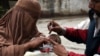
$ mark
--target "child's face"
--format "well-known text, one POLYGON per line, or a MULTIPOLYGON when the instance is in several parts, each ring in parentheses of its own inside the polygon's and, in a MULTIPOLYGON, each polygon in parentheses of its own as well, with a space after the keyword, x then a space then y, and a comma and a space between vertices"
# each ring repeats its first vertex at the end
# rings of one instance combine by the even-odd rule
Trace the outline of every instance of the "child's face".
POLYGON ((61 44, 61 40, 59 36, 55 34, 52 34, 48 36, 49 38, 57 42, 57 43, 61 44))
MULTIPOLYGON (((40 49, 41 52, 51 52, 53 47, 53 44, 48 41, 48 42, 43 43, 43 44, 40 49)), ((55 34, 51 34, 47 37, 55 41, 60 44, 61 44, 61 41, 59 36, 55 34)))

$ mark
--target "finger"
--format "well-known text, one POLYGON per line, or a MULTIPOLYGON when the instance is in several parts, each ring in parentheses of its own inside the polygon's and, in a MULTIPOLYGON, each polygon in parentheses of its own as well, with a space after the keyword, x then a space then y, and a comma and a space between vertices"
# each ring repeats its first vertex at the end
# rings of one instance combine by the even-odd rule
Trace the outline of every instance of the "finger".
POLYGON ((49 33, 50 35, 52 31, 50 29, 49 33))
POLYGON ((52 21, 52 25, 55 26, 59 26, 59 24, 53 20, 52 21))
POLYGON ((53 47, 54 49, 58 47, 56 46, 55 44, 53 47))
POLYGON ((45 38, 45 42, 49 43, 49 38, 45 38))
POLYGON ((57 32, 61 29, 60 28, 59 26, 54 26, 56 27, 52 27, 51 30, 52 31, 57 32))
POLYGON ((49 22, 48 27, 51 26, 53 26, 55 22, 54 21, 53 19, 51 22, 50 20, 50 24, 49 22))
POLYGON ((56 26, 49 29, 49 33, 50 35, 52 31, 57 33, 58 32, 59 32, 60 27, 58 26, 56 26))
POLYGON ((51 39, 49 39, 50 41, 53 45, 57 45, 58 43, 51 39))
POLYGON ((52 30, 51 30, 53 25, 52 20, 48 25, 49 34, 51 34, 52 30))
POLYGON ((48 29, 49 30, 50 30, 51 22, 47 25, 48 29))

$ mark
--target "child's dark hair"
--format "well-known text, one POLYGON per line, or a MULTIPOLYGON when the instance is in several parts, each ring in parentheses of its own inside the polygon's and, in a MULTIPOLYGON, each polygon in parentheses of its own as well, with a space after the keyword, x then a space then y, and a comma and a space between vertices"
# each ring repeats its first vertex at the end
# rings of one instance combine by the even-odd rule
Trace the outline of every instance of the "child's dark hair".
POLYGON ((49 35, 50 39, 51 39, 55 41, 60 44, 61 44, 61 37, 60 39, 59 35, 55 34, 51 34, 49 35))

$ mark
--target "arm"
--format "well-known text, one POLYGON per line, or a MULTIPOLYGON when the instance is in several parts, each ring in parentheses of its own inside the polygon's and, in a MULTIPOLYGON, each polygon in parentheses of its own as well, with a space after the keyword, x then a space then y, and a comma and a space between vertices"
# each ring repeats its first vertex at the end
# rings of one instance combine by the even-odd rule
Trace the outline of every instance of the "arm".
POLYGON ((60 44, 59 44, 51 39, 50 40, 50 41, 53 45, 53 50, 56 55, 61 56, 85 56, 85 54, 79 54, 72 52, 68 52, 64 46, 60 44))
POLYGON ((11 45, 9 46, 4 46, 0 48, 1 50, 0 51, 1 55, 0 56, 15 56, 15 55, 19 56, 23 56, 27 48, 23 45, 11 45))
POLYGON ((42 38, 39 38, 39 37, 35 39, 23 44, 19 45, 15 44, 17 45, 12 45, 6 46, 1 44, 0 49, 0 56, 16 56, 14 55, 19 56, 24 56, 24 53, 30 49, 30 48, 34 48, 40 44, 46 39, 42 38))
POLYGON ((64 30, 65 32, 63 35, 68 39, 72 41, 74 41, 80 43, 85 43, 87 36, 87 29, 82 30, 84 29, 78 29, 70 28, 66 28, 66 30, 64 30))
POLYGON ((57 33, 58 35, 62 35, 69 39, 69 40, 80 43, 85 43, 87 36, 87 29, 82 30, 84 29, 80 29, 76 28, 78 29, 72 28, 66 28, 66 30, 63 29, 59 24, 54 21, 51 21, 48 25, 48 29, 49 31, 53 31, 57 33), (52 26, 52 27, 51 28, 51 26, 52 26))

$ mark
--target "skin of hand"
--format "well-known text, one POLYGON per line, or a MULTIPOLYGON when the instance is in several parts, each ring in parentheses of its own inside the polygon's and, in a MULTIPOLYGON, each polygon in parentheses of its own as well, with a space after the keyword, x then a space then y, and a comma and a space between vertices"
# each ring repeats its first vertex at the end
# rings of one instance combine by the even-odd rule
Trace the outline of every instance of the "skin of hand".
POLYGON ((68 56, 68 50, 67 52, 63 45, 59 44, 51 39, 48 40, 53 44, 53 50, 56 55, 61 56, 68 56))
POLYGON ((52 22, 51 20, 47 26, 49 31, 53 31, 60 35, 61 35, 63 30, 58 23, 56 23, 53 19, 52 22))
POLYGON ((42 43, 47 41, 49 40, 45 37, 38 37, 36 38, 35 38, 29 42, 24 45, 26 50, 31 49, 29 48, 34 48, 38 46, 42 43))

